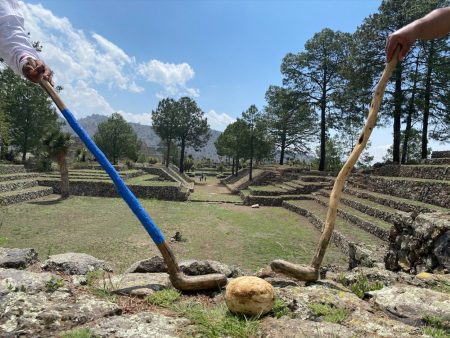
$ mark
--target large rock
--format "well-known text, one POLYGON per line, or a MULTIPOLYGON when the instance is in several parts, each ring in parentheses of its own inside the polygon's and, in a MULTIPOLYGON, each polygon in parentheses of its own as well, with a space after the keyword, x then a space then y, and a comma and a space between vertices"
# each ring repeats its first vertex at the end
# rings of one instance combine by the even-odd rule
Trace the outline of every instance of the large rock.
POLYGON ((357 309, 348 315, 350 316, 341 324, 351 329, 354 333, 353 337, 400 337, 405 338, 430 337, 422 335, 422 329, 414 326, 407 325, 399 321, 391 319, 385 314, 378 312, 374 314, 373 311, 368 311, 357 309))
POLYGON ((400 285, 387 287, 377 291, 369 292, 373 297, 371 301, 379 308, 400 318, 407 319, 413 321, 418 321, 427 316, 439 317, 445 320, 450 320, 450 294, 411 286, 400 285))
POLYGON ((386 268, 395 271, 401 270, 414 274, 426 271, 429 272, 436 270, 450 271, 450 213, 446 212, 426 213, 417 215, 402 212, 398 212, 399 216, 392 229, 389 238, 389 249, 385 257, 386 268))
POLYGON ((98 270, 112 271, 112 268, 110 264, 104 261, 83 253, 67 253, 50 256, 42 265, 42 269, 49 271, 57 271, 72 275, 84 275, 91 271, 98 270))
POLYGON ((38 256, 35 250, 31 248, 20 249, 16 248, 0 248, 0 268, 9 268, 20 269, 25 268, 30 265, 37 261, 38 256))
POLYGON ((150 274, 146 273, 128 273, 130 274, 119 275, 106 279, 97 281, 97 287, 105 287, 108 291, 120 294, 144 297, 158 291, 173 287, 169 279, 169 275, 165 273, 154 273, 150 274))
POLYGON ((211 260, 187 260, 179 263, 181 271, 187 275, 195 276, 198 275, 213 274, 217 273, 226 275, 228 277, 237 277, 241 272, 237 269, 229 266, 220 262, 211 260))
POLYGON ((46 293, 42 292, 35 294, 28 294, 21 292, 12 292, 0 298, 0 337, 56 337, 58 332, 70 329, 76 326, 84 324, 103 317, 122 314, 120 308, 115 304, 90 295, 82 294, 75 297, 68 292, 63 292, 57 291, 53 293, 46 293))
POLYGON ((164 258, 162 258, 158 256, 154 256, 154 257, 147 259, 139 261, 131 265, 126 271, 126 273, 155 273, 168 272, 167 267, 163 259, 164 258))
POLYGON ((359 308, 365 310, 369 310, 370 306, 347 289, 341 285, 332 282, 322 281, 322 285, 318 284, 314 284, 306 287, 288 287, 279 289, 275 289, 276 296, 284 301, 295 317, 306 320, 316 318, 310 307, 310 304, 325 304, 351 312, 359 308))
POLYGON ((262 315, 272 310, 275 298, 274 290, 271 284, 260 278, 251 276, 244 276, 232 280, 227 286, 225 296, 226 303, 230 311, 235 313, 254 316, 262 315))
POLYGON ((48 283, 52 280, 59 279, 59 277, 53 274, 47 272, 43 273, 38 273, 30 272, 25 270, 7 269, 0 268, 0 297, 11 292, 22 291, 30 294, 35 293, 46 290, 48 283))
POLYGON ((300 319, 292 319, 284 317, 280 319, 268 318, 261 322, 261 326, 258 333, 258 337, 263 338, 286 338, 309 337, 313 338, 332 337, 348 338, 355 337, 355 334, 347 328, 341 325, 332 323, 308 321, 300 319))
POLYGON ((175 318, 155 313, 146 313, 148 312, 125 316, 118 316, 100 319, 91 329, 95 337, 106 338, 112 337, 121 338, 154 338, 152 337, 164 338, 179 337, 178 330, 182 327, 188 325, 190 321, 184 318, 175 318))

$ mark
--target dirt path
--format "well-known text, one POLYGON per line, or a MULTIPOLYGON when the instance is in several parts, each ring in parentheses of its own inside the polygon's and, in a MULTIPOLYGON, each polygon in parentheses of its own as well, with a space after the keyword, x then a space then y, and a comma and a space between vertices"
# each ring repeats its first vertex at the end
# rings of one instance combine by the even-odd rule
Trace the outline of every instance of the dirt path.
POLYGON ((196 182, 194 189, 194 192, 190 194, 189 199, 191 201, 215 202, 219 202, 236 203, 241 202, 241 198, 237 195, 231 194, 229 190, 217 179, 208 177, 206 182, 196 182))

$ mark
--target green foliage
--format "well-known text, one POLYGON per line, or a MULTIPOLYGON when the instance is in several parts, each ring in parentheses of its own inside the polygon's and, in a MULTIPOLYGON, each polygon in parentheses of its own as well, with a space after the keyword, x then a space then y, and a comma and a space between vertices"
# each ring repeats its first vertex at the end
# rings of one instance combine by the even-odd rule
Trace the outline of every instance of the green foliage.
POLYGON ((50 276, 52 277, 45 283, 45 285, 47 292, 53 292, 60 288, 64 286, 64 280, 60 278, 54 276, 50 276))
POLYGON ((441 318, 433 316, 425 316, 422 320, 425 324, 424 333, 432 337, 437 338, 449 338, 450 336, 450 322, 446 321, 441 318))
POLYGON ((141 142, 137 137, 130 124, 126 122, 124 118, 118 113, 113 113, 109 119, 99 124, 98 129, 94 136, 95 142, 113 164, 117 164, 120 159, 127 158, 131 160, 136 161, 138 157, 139 150, 141 146, 141 142))
POLYGON ((363 298, 365 293, 371 291, 379 290, 383 288, 384 284, 380 282, 369 282, 368 278, 362 273, 360 273, 357 277, 356 281, 352 282, 348 281, 345 277, 341 276, 339 278, 339 282, 343 284, 345 286, 351 289, 352 292, 362 299, 363 298))
MULTIPOLYGON (((334 172, 338 172, 341 168, 344 162, 343 163, 344 154, 338 140, 331 138, 326 140, 325 165, 325 169, 334 172)), ((312 165, 317 168, 319 167, 320 163, 321 150, 320 147, 317 147, 316 152, 316 159, 312 161, 312 165)))
POLYGON ((158 163, 158 159, 153 157, 150 157, 148 161, 149 164, 154 164, 158 163))
POLYGON ((284 164, 284 158, 285 154, 288 150, 298 153, 308 153, 310 150, 310 144, 317 140, 317 117, 313 109, 307 102, 303 94, 295 90, 287 88, 275 86, 270 86, 266 93, 266 98, 267 104, 264 117, 268 132, 274 141, 276 146, 280 151, 280 164, 284 164))
POLYGON ((308 305, 310 309, 315 316, 320 317, 326 322, 335 323, 340 323, 344 321, 348 317, 349 313, 346 309, 338 308, 334 306, 329 304, 317 303, 312 303, 308 305))
MULTIPOLYGON (((413 128, 410 131, 406 158, 406 162, 416 162, 420 161, 422 153, 420 152, 422 151, 421 147, 422 141, 421 136, 421 132, 413 128)), ((383 158, 383 161, 393 161, 393 147, 392 145, 388 148, 387 152, 383 158)), ((405 132, 402 132, 400 140, 403 143, 405 136, 405 132)), ((427 155, 431 155, 431 148, 428 148, 427 155)), ((403 149, 400 149, 400 155, 402 155, 403 149)))
POLYGON ((27 152, 39 152, 43 135, 51 130, 59 128, 57 120, 57 114, 52 105, 51 101, 42 89, 34 84, 15 75, 11 69, 8 68, 0 71, 0 96, 1 108, 5 115, 9 123, 9 143, 17 146, 19 151, 23 153, 22 160, 25 161, 27 152))
POLYGON ((289 309, 286 304, 282 299, 276 298, 272 310, 273 313, 276 318, 281 318, 281 317, 289 314, 290 313, 289 309))
POLYGON ((210 306, 195 302, 176 304, 172 309, 184 316, 190 319, 194 322, 196 328, 195 333, 202 337, 236 337, 245 338, 253 336, 256 334, 259 324, 256 318, 249 318, 237 316, 234 315, 229 312, 225 304, 210 306))
POLYGON ((117 295, 113 294, 110 290, 112 284, 110 279, 109 274, 104 271, 100 270, 95 270, 93 271, 89 271, 86 275, 86 283, 89 288, 91 293, 101 298, 103 298, 111 302, 117 302, 117 295))
POLYGON ((163 307, 169 307, 181 298, 181 294, 178 290, 172 289, 167 289, 159 291, 158 291, 146 297, 146 301, 151 304, 156 305, 163 307))
POLYGON ((60 337, 63 338, 93 338, 95 337, 90 329, 84 328, 80 329, 74 329, 66 332, 60 337))
POLYGON ((437 285, 433 285, 432 288, 434 291, 443 292, 441 293, 446 293, 450 294, 450 283, 445 281, 439 281, 435 284, 437 285))

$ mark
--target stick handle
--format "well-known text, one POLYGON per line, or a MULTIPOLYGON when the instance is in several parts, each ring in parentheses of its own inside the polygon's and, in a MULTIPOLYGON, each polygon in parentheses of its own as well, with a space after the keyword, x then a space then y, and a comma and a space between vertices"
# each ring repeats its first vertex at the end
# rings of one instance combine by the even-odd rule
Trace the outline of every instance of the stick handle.
POLYGON ((316 270, 320 268, 335 225, 337 209, 345 182, 350 173, 367 143, 372 131, 375 126, 379 109, 382 101, 385 89, 389 79, 397 66, 399 48, 397 48, 390 62, 386 64, 385 68, 379 81, 375 88, 375 92, 370 106, 368 118, 359 138, 358 142, 344 165, 340 171, 335 181, 330 197, 330 201, 324 228, 321 236, 316 254, 313 259, 311 264, 316 270))
POLYGON ((101 150, 97 146, 86 132, 77 121, 74 116, 66 106, 52 86, 46 80, 41 80, 40 83, 41 87, 48 93, 69 124, 110 177, 114 183, 120 195, 125 201, 144 227, 155 243, 158 246, 165 242, 163 235, 152 219, 147 213, 135 196, 127 186, 117 171, 112 165, 101 150))

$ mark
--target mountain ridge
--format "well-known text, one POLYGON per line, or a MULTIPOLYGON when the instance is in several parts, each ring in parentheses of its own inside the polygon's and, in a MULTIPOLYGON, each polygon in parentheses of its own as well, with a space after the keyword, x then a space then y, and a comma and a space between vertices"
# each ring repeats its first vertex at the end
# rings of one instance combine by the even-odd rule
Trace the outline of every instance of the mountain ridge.
MULTIPOLYGON (((141 123, 128 122, 136 133, 138 138, 142 141, 149 147, 157 149, 161 141, 160 137, 156 133, 151 126, 140 124, 141 123)), ((222 132, 211 129, 211 136, 206 145, 197 151, 190 147, 186 148, 186 155, 191 154, 194 158, 199 159, 204 157, 209 158, 212 160, 219 160, 214 143, 222 132)), ((96 114, 91 115, 77 120, 91 137, 97 132, 99 124, 107 120, 108 116, 96 114)), ((63 131, 75 135, 75 133, 65 122, 62 127, 63 131)))

